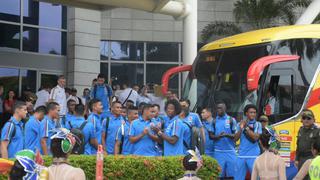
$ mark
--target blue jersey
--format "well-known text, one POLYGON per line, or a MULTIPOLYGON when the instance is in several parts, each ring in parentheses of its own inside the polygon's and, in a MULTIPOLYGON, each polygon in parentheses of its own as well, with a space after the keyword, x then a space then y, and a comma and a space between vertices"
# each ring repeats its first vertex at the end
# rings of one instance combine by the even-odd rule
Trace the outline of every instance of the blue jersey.
POLYGON ((51 153, 50 149, 51 141, 51 137, 53 134, 52 130, 56 128, 61 128, 61 124, 58 123, 47 116, 45 116, 45 118, 41 121, 40 126, 40 139, 45 138, 47 138, 46 145, 47 143, 47 151, 49 155, 51 153))
POLYGON ((72 120, 75 116, 72 114, 71 114, 68 112, 65 116, 65 120, 63 121, 66 121, 61 124, 64 124, 65 128, 69 121, 73 121, 72 120))
POLYGON ((25 125, 24 134, 25 132, 25 148, 28 149, 32 150, 32 151, 36 152, 37 148, 39 150, 41 150, 40 137, 40 121, 33 116, 31 116, 28 121, 25 125))
MULTIPOLYGON (((242 131, 240 139, 239 152, 239 157, 246 158, 254 158, 260 155, 259 141, 257 141, 254 143, 253 143, 249 140, 247 138, 244 133, 244 131, 242 131)), ((254 133, 261 134, 262 132, 262 127, 261 123, 256 121, 257 120, 252 120, 247 123, 247 126, 253 129, 254 131, 254 133)), ((237 129, 237 133, 240 129, 240 125, 238 122, 237 129)))
POLYGON ((110 111, 109 110, 109 99, 112 95, 113 94, 112 90, 109 86, 104 84, 102 85, 97 84, 97 85, 94 86, 91 92, 91 97, 94 98, 99 99, 102 103, 104 112, 110 111))
POLYGON ((185 129, 181 120, 177 118, 170 124, 168 126, 165 131, 165 134, 170 137, 172 137, 176 136, 178 139, 178 140, 175 144, 171 144, 168 142, 164 140, 164 156, 170 156, 183 155, 185 154, 183 142, 183 137, 185 129))
POLYGON ((123 116, 116 117, 113 115, 111 115, 111 116, 103 120, 102 131, 102 132, 106 133, 106 149, 108 154, 114 154, 114 148, 116 139, 116 135, 118 130, 122 123, 125 123, 123 118, 121 117, 123 116), (109 122, 108 129, 107 128, 106 130, 107 121, 109 118, 109 122), (107 132, 105 131, 107 130, 107 132))
MULTIPOLYGON (((235 134, 237 125, 237 123, 235 119, 226 114, 224 116, 220 117, 221 116, 216 116, 216 118, 215 122, 211 127, 211 132, 215 135, 217 136, 221 134, 221 133, 230 134, 235 134)), ((235 144, 234 140, 227 137, 223 137, 218 140, 214 140, 214 144, 216 152, 217 151, 224 151, 222 152, 229 151, 235 151, 235 144)))
POLYGON ((117 131, 116 140, 122 142, 122 150, 121 154, 126 155, 130 155, 132 153, 133 145, 129 140, 129 133, 130 125, 129 121, 126 121, 125 124, 121 125, 117 131))
POLYGON ((203 125, 203 126, 205 129, 205 136, 206 140, 205 145, 205 154, 208 155, 212 156, 214 152, 214 142, 211 138, 210 140, 209 134, 210 130, 211 130, 213 121, 212 120, 210 121, 202 121, 203 125))
MULTIPOLYGON (((151 139, 148 135, 144 135, 141 139, 133 144, 133 148, 132 153, 133 155, 148 156, 156 156, 158 155, 158 151, 156 147, 156 142, 151 139)), ((137 136, 141 134, 142 134, 144 129, 147 128, 149 129, 149 133, 153 133, 153 132, 150 128, 151 125, 155 125, 157 123, 153 120, 149 121, 147 121, 140 117, 140 118, 132 122, 129 132, 129 136, 137 136)))
MULTIPOLYGON (((88 119, 87 117, 88 122, 92 123, 92 125, 93 125, 96 136, 98 143, 99 144, 103 143, 101 142, 102 128, 102 120, 100 115, 93 113, 91 113, 88 117, 88 119)), ((96 154, 97 150, 93 148, 92 151, 93 154, 96 154)))
MULTIPOLYGON (((89 155, 94 154, 93 152, 92 154, 92 149, 96 149, 90 144, 90 140, 92 139, 96 139, 96 136, 93 125, 91 122, 87 122, 82 131, 82 132, 84 136, 84 141, 85 147, 84 154, 89 155)), ((66 128, 70 130, 73 128, 80 128, 83 123, 85 122, 85 118, 83 117, 78 117, 74 116, 69 122, 66 126, 66 128)))
POLYGON ((163 126, 165 130, 169 125, 170 124, 176 119, 180 117, 179 116, 175 116, 171 118, 169 116, 165 116, 163 117, 164 125, 163 126))
POLYGON ((158 127, 162 127, 162 124, 164 127, 165 123, 165 117, 161 116, 159 116, 153 119, 156 123, 156 124, 158 127))
POLYGON ((8 158, 14 158, 16 153, 24 149, 24 141, 23 124, 21 121, 17 121, 14 117, 11 117, 10 122, 7 122, 4 126, 2 130, 1 137, 1 141, 9 141, 8 148, 7 146, 8 154, 8 158))
POLYGON ((199 128, 203 127, 203 125, 198 115, 198 114, 190 112, 183 120, 185 122, 189 124, 189 126, 194 127, 194 126, 198 128, 199 128))

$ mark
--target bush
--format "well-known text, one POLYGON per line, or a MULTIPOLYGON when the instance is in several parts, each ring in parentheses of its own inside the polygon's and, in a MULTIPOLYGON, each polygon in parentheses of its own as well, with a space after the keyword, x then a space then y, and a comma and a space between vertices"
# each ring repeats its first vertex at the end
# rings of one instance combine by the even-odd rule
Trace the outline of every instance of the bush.
MULTIPOLYGON (((108 156, 104 158, 104 175, 108 177, 108 179, 115 179, 119 180, 124 179, 124 180, 131 179, 142 180, 171 179, 175 180, 182 177, 184 172, 182 165, 182 161, 183 157, 148 157, 126 156, 108 156)), ((95 178, 96 156, 86 156, 70 156, 69 161, 74 167, 78 167, 84 170, 88 180, 94 180, 95 178)), ((219 172, 219 167, 216 160, 210 157, 204 156, 204 166, 199 170, 198 175, 201 179, 217 179, 219 172)), ((47 167, 52 163, 52 157, 44 157, 45 163, 47 167)), ((7 179, 6 177, 2 176, 0 179, 7 179)))

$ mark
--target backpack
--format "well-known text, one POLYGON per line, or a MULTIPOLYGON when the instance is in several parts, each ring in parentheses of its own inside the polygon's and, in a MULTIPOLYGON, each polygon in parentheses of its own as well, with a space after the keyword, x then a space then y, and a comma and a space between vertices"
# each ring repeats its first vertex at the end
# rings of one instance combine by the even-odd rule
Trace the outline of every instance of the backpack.
MULTIPOLYGON (((93 89, 93 98, 98 98, 96 97, 97 89, 97 85, 95 85, 93 89)), ((110 94, 110 92, 112 92, 111 88, 106 84, 105 83, 105 87, 106 89, 108 94, 110 94)), ((107 96, 108 96, 108 95, 107 94, 107 96)), ((81 100, 81 102, 82 102, 82 101, 81 100)))
POLYGON ((185 123, 189 128, 191 132, 191 144, 190 148, 188 144, 184 139, 183 142, 184 146, 188 149, 190 149, 195 150, 196 148, 197 147, 200 153, 200 154, 204 154, 205 146, 204 148, 205 143, 204 140, 201 135, 200 130, 200 129, 194 126, 193 127, 186 122, 183 121, 183 123, 185 123))
MULTIPOLYGON (((16 132, 16 127, 14 123, 13 124, 12 120, 9 120, 8 122, 13 125, 13 130, 11 135, 10 138, 9 144, 10 144, 13 137, 15 136, 16 132)), ((10 124, 9 127, 10 129, 10 124)))
POLYGON ((119 151, 119 154, 122 154, 124 141, 124 134, 125 136, 124 128, 124 124, 121 124, 120 129, 121 127, 121 136, 122 134, 121 139, 119 151))
POLYGON ((69 131, 73 134, 78 137, 81 142, 80 143, 76 143, 74 146, 72 151, 71 154, 84 154, 85 144, 85 139, 84 139, 85 137, 82 131, 83 131, 84 128, 88 122, 89 121, 84 121, 80 126, 79 128, 73 128, 70 121, 67 123, 69 123, 71 130, 69 131))

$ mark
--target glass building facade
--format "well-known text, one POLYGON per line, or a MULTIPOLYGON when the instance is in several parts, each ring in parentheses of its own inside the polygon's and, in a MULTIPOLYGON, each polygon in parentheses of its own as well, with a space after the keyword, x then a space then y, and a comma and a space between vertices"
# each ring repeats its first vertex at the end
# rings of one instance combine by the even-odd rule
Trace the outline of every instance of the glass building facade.
POLYGON ((0 13, 0 48, 5 48, 20 51, 34 52, 43 54, 66 55, 66 45, 67 23, 67 10, 64 6, 28 0, 1 0, 0 13))
MULTIPOLYGON (((181 57, 181 43, 171 42, 147 42, 125 41, 109 41, 101 41, 100 54, 101 61, 100 72, 108 76, 108 80, 112 79, 114 83, 121 85, 125 84, 130 85, 137 84, 141 86, 147 84, 156 84, 160 85, 161 83, 162 74, 171 68, 182 64, 181 57)), ((172 79, 171 78, 169 87, 178 94, 180 88, 181 78, 179 74, 172 79)))
POLYGON ((5 91, 14 90, 18 95, 25 90, 29 90, 36 92, 40 86, 46 83, 53 87, 56 83, 57 75, 65 73, 59 69, 55 72, 47 72, 45 62, 42 68, 32 67, 28 68, 21 66, 16 57, 16 55, 21 56, 24 61, 29 61, 32 59, 37 58, 43 61, 49 59, 48 57, 56 56, 64 58, 66 54, 67 40, 67 8, 64 6, 54 4, 39 2, 31 0, 0 0, 0 54, 10 54, 1 58, 0 65, 0 84, 4 86, 5 91), (7 66, 4 62, 7 61, 11 61, 13 65, 7 66))

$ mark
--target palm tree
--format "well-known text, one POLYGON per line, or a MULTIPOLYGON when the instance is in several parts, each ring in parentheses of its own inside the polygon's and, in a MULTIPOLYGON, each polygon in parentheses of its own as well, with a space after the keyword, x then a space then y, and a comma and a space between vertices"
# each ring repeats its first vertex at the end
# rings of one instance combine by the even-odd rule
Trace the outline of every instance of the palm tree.
POLYGON ((212 40, 213 36, 212 38, 213 35, 220 36, 229 36, 243 32, 241 28, 236 24, 232 22, 220 21, 216 21, 207 25, 202 31, 202 39, 212 40))
POLYGON ((236 21, 236 23, 242 22, 246 23, 250 23, 252 29, 259 29, 268 27, 272 26, 272 24, 279 14, 280 4, 274 0, 240 0, 242 1, 237 1, 234 5, 235 7, 233 11, 234 16, 236 21))
MULTIPOLYGON (((233 11, 235 22, 220 21, 216 21, 209 24, 202 30, 201 35, 202 39, 205 40, 209 39, 214 35, 220 36, 220 37, 233 35, 238 33, 243 30, 240 26, 240 23, 246 23, 248 26, 247 30, 252 30, 264 28, 271 27, 279 25, 290 25, 295 23, 298 17, 303 11, 313 0, 238 0, 234 5, 235 7, 233 11)), ((315 22, 320 21, 320 14, 315 22)))

